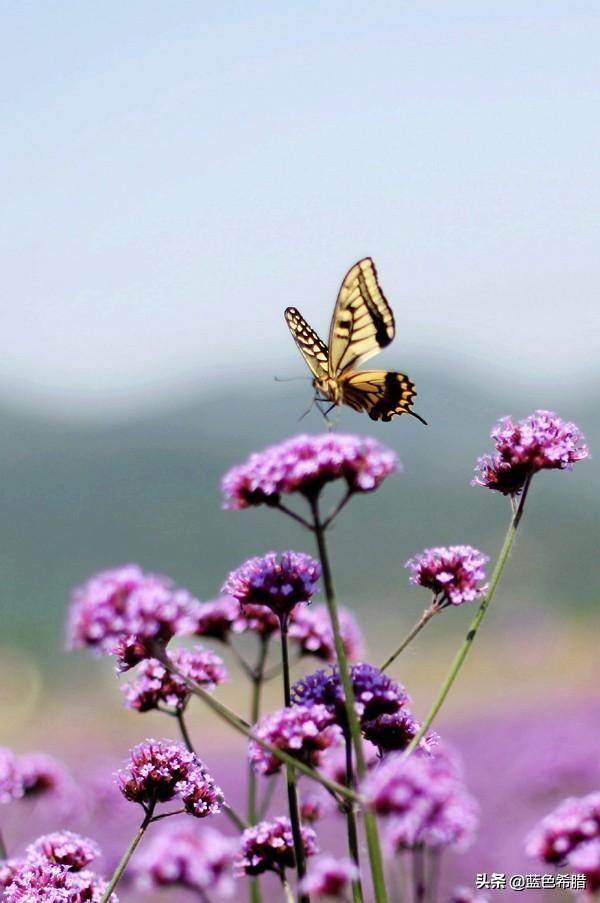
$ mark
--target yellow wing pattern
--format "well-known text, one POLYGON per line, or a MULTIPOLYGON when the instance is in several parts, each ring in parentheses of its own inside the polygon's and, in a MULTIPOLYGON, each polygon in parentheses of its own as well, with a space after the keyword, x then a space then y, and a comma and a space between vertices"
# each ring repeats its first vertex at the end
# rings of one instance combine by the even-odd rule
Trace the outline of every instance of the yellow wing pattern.
POLYGON ((406 375, 398 372, 379 370, 364 370, 344 374, 340 380, 342 401, 358 411, 365 411, 372 420, 390 421, 393 416, 408 412, 424 423, 421 417, 410 409, 416 393, 413 383, 406 375))
POLYGON ((285 310, 285 318, 297 346, 315 378, 319 380, 326 379, 329 373, 328 364, 328 350, 325 344, 302 316, 297 309, 290 307, 285 310))
POLYGON ((376 270, 371 258, 365 258, 353 266, 345 276, 337 298, 331 323, 329 339, 329 365, 330 373, 337 376, 352 367, 367 360, 391 343, 395 334, 395 327, 393 314, 378 283, 376 270))

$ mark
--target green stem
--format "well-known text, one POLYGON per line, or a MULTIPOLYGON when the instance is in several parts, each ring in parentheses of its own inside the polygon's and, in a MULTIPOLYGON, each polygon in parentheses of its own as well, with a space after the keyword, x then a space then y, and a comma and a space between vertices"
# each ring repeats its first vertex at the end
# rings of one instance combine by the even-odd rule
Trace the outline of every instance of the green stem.
MULTIPOLYGON (((338 667, 344 695, 346 717, 354 751, 357 771, 360 780, 366 773, 366 764, 364 755, 360 725, 355 708, 355 700, 346 653, 342 639, 331 569, 325 538, 325 531, 321 522, 317 499, 310 501, 313 518, 313 529, 315 534, 322 571, 327 606, 331 622, 338 667)), ((381 850, 376 819, 371 809, 366 809, 364 815, 365 832, 373 885, 375 903, 388 903, 381 850)))
MULTIPOLYGON (((286 783, 289 811, 298 881, 302 881, 306 873, 306 867, 301 828, 301 824, 294 766, 286 765, 286 783)), ((291 707, 291 688, 288 643, 288 617, 284 614, 280 619, 281 652, 284 693, 284 703, 287 708, 291 707)), ((304 893, 299 893, 299 903, 310 903, 308 895, 304 893)))
POLYGON ((407 748, 404 754, 404 758, 410 755, 424 737, 445 701, 451 688, 457 677, 478 632, 497 587, 511 551, 515 540, 518 527, 522 517, 531 479, 529 477, 524 485, 518 506, 513 515, 498 558, 491 577, 488 589, 482 600, 478 609, 469 626, 466 636, 453 661, 436 699, 420 729, 407 748))
POLYGON ((6 844, 2 833, 0 830, 0 860, 4 860, 8 859, 8 854, 6 844))
POLYGON ((148 826, 152 820, 154 806, 150 806, 143 821, 132 839, 115 870, 111 878, 101 899, 101 903, 108 903, 113 892, 124 873, 131 858, 142 838, 148 826))
POLYGON ((432 606, 423 612, 421 617, 399 646, 383 664, 380 668, 381 671, 385 671, 407 647, 420 632, 434 615, 441 610, 432 606))
POLYGON ((291 888, 289 883, 285 877, 282 877, 282 884, 285 896, 286 903, 294 903, 294 896, 291 888))
MULTIPOLYGON (((358 836, 356 814, 354 804, 349 801, 345 801, 344 807, 346 814, 348 845, 348 849, 352 860, 357 869, 357 875, 352 881, 352 887, 353 903, 363 903, 363 894, 362 885, 360 877, 360 866, 358 836)), ((346 762, 345 776, 346 778, 346 786, 353 788, 355 784, 353 765, 351 740, 346 730, 344 735, 346 762)))
MULTIPOLYGON (((250 672, 251 686, 251 699, 250 718, 252 725, 256 724, 259 718, 260 712, 261 694, 264 676, 264 670, 268 652, 269 637, 261 637, 258 658, 255 668, 250 672)), ((247 818, 250 825, 257 824, 257 787, 256 774, 250 762, 248 772, 247 818)), ((250 882, 250 903, 261 903, 260 883, 258 878, 252 878, 250 882)))
POLYGON ((360 795, 338 783, 325 777, 309 766, 285 752, 270 744, 254 734, 249 725, 241 718, 209 693, 202 687, 192 681, 175 666, 165 651, 159 647, 155 647, 152 651, 152 656, 157 659, 168 668, 170 672, 179 676, 193 694, 199 698, 216 714, 238 732, 253 740, 285 764, 291 765, 310 778, 320 783, 328 790, 345 798, 351 799, 357 802, 362 802, 360 795))

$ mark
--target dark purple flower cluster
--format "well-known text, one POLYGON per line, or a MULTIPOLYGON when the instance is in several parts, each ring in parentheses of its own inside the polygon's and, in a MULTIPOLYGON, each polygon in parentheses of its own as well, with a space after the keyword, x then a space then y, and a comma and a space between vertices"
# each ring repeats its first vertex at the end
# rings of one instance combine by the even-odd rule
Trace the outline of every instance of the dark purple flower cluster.
POLYGON ((148 739, 130 750, 130 759, 118 775, 119 788, 126 799, 138 803, 148 809, 177 797, 181 799, 187 812, 197 817, 203 817, 220 812, 223 799, 222 792, 208 773, 199 758, 180 743, 167 740, 159 741, 148 739))
MULTIPOLYGON (((355 698, 356 710, 364 737, 379 748, 381 754, 394 750, 405 749, 421 727, 410 714, 407 708, 410 698, 402 686, 375 666, 359 662, 349 668, 355 698)), ((344 727, 346 720, 343 686, 337 667, 328 671, 323 669, 306 676, 297 682, 291 689, 294 705, 306 706, 319 705, 327 708, 336 722, 344 727)), ((427 751, 435 741, 431 735, 421 745, 427 751)))
POLYGON ((102 572, 74 591, 69 617, 69 644, 71 648, 87 647, 112 654, 118 651, 121 669, 129 667, 144 658, 144 642, 165 644, 176 634, 189 633, 193 630, 195 613, 199 604, 186 590, 175 588, 169 578, 143 573, 137 565, 128 565, 111 571, 102 572))
MULTIPOLYGON (((245 830, 241 838, 241 851, 234 864, 235 873, 239 876, 245 875, 254 876, 270 871, 282 876, 287 868, 295 868, 295 857, 291 825, 288 817, 279 817, 271 821, 263 821, 245 830)), ((315 832, 310 827, 302 827, 301 832, 303 848, 306 858, 318 852, 315 832)))
POLYGON ((217 599, 200 603, 196 610, 194 630, 195 635, 218 640, 227 643, 233 624, 240 615, 240 605, 236 600, 228 596, 223 596, 217 599))
POLYGON ((579 845, 587 841, 600 838, 600 791, 581 797, 571 797, 563 800, 555 810, 541 820, 529 835, 526 842, 526 851, 529 856, 535 857, 548 864, 560 864, 565 862, 579 845))
POLYGON ((306 877, 302 880, 301 889, 303 893, 321 898, 347 900, 349 887, 352 881, 358 877, 358 869, 352 861, 346 858, 336 859, 332 856, 323 854, 315 857, 311 860, 306 877))
MULTIPOLYGON (((183 679, 170 671, 157 659, 146 659, 139 665, 134 679, 122 687, 127 706, 140 712, 146 712, 163 706, 183 710, 191 692, 183 679)), ((210 650, 198 646, 192 649, 181 647, 170 652, 170 660, 181 673, 198 685, 209 691, 213 690, 228 679, 228 674, 222 659, 210 650)))
POLYGON ((438 604, 447 604, 458 605, 475 600, 486 593, 487 584, 482 584, 486 577, 484 566, 490 558, 469 545, 457 545, 447 547, 434 547, 425 550, 406 562, 406 566, 410 571, 410 583, 432 590, 438 604))
POLYGON ((237 510, 262 504, 277 505, 282 495, 296 493, 315 498, 326 484, 338 480, 344 480, 349 492, 367 492, 376 489, 386 477, 400 468, 397 455, 372 439, 332 433, 316 436, 300 435, 251 455, 245 463, 231 469, 222 479, 222 490, 226 508, 237 510))
MULTIPOLYGON (((4 864, 0 878, 0 884, 4 889, 3 899, 11 903, 27 903, 40 900, 69 903, 99 903, 106 891, 106 883, 85 868, 101 853, 95 842, 71 832, 64 831, 42 836, 29 846, 23 859, 10 861, 4 864)), ((113 893, 110 898, 111 903, 118 903, 118 898, 113 893)))
POLYGON ((238 600, 243 609, 249 605, 258 605, 265 606, 280 617, 288 616, 297 604, 309 601, 317 590, 321 572, 319 563, 307 554, 288 551, 278 555, 274 552, 250 559, 230 574, 223 591, 238 600))
POLYGON ((494 455, 484 455, 478 460, 473 485, 480 485, 500 492, 506 495, 514 495, 520 492, 526 480, 542 470, 558 469, 563 470, 572 469, 573 464, 588 457, 589 452, 581 432, 575 424, 566 422, 551 411, 537 410, 530 416, 514 423, 509 416, 502 418, 491 433, 496 449, 494 455))
POLYGON ((238 844, 233 838, 227 837, 215 828, 194 826, 166 826, 148 838, 146 844, 133 863, 135 883, 139 890, 147 893, 158 888, 180 888, 198 892, 201 896, 213 893, 222 898, 233 895, 234 885, 231 867, 238 844))
MULTIPOLYGON (((315 766, 319 764, 322 752, 340 741, 339 730, 334 726, 331 710, 322 705, 302 706, 298 705, 280 710, 262 717, 253 730, 254 735, 260 740, 299 759, 307 764, 315 766)), ((249 745, 249 757, 255 771, 264 775, 273 774, 281 770, 282 762, 258 742, 252 740, 249 745)))

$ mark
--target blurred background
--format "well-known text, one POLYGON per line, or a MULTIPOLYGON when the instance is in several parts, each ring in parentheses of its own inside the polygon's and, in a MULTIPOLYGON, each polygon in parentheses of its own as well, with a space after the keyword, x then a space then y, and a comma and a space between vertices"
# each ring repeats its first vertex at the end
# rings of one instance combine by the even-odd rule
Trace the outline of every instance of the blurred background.
MULTIPOLYGON (((355 500, 334 529, 332 548, 339 595, 364 623, 370 659, 377 662, 417 619, 426 601, 408 585, 403 562, 426 545, 465 542, 496 555, 509 515, 508 502, 469 484, 477 457, 490 449, 489 431, 500 415, 550 408, 581 426, 593 452, 600 446, 597 290, 600 278, 599 75, 599 9, 595 3, 376 3, 201 4, 110 1, 100 5, 22 3, 1 9, 3 102, 0 381, 2 653, 0 672, 3 742, 21 749, 43 747, 76 766, 91 736, 98 756, 122 758, 130 743, 166 729, 160 717, 124 712, 110 664, 64 651, 64 620, 70 589, 96 570, 132 561, 169 575, 203 599, 214 598, 229 570, 251 554, 291 547, 311 551, 310 538, 272 511, 222 512, 219 477, 251 452, 302 430, 320 432, 325 426, 315 410, 298 422, 311 399, 310 383, 273 380, 307 375, 281 315, 285 306, 296 305, 325 338, 340 279, 355 259, 371 254, 397 319, 397 339, 377 361, 411 374, 427 428, 408 417, 380 425, 343 411, 339 428, 375 436, 400 454, 405 470, 374 495, 355 500)), ((535 481, 517 546, 483 634, 437 726, 460 751, 482 808, 482 842, 453 868, 470 887, 475 871, 508 871, 522 864, 522 835, 563 796, 600 788, 600 765, 588 751, 598 744, 598 467, 593 459, 569 474, 545 474, 535 481)), ((424 715, 471 613, 459 610, 436 620, 394 668, 424 715)), ((198 713, 195 725, 208 761, 229 749, 227 735, 198 713)), ((236 683, 223 696, 240 711, 246 704, 236 683)))

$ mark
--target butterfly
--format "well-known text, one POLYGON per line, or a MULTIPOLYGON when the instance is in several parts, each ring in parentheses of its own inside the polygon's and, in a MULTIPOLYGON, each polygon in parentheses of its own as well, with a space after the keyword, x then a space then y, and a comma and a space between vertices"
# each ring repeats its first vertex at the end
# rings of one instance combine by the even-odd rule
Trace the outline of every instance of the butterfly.
POLYGON ((357 370, 357 365, 371 358, 392 342, 395 334, 395 324, 393 314, 378 282, 375 266, 371 258, 367 257, 353 265, 344 278, 338 294, 330 326, 329 345, 325 344, 295 307, 285 309, 285 319, 295 341, 313 376, 312 381, 317 393, 316 400, 332 402, 326 413, 337 405, 347 405, 359 412, 365 411, 372 420, 390 421, 393 416, 408 413, 425 423, 424 419, 410 409, 416 394, 413 382, 403 373, 381 370, 357 370))

